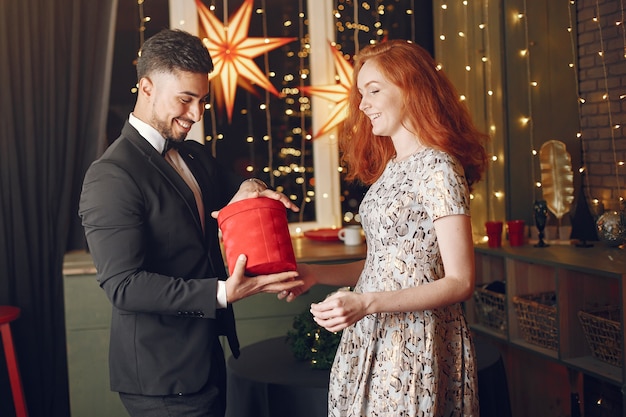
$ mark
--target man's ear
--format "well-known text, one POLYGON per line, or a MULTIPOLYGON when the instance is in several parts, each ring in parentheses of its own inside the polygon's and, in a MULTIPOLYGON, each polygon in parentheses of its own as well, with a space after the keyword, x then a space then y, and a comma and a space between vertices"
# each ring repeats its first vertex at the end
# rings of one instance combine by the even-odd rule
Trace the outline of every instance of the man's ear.
POLYGON ((153 93, 154 85, 152 81, 149 77, 143 77, 139 80, 139 84, 138 93, 147 97, 150 97, 153 93))

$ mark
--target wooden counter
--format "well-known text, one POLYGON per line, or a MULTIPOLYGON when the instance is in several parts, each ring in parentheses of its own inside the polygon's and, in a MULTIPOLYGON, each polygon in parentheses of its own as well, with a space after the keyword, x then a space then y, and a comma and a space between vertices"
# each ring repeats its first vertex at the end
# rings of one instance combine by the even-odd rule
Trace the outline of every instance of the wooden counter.
POLYGON ((366 254, 366 245, 362 244, 357 246, 349 246, 340 241, 314 241, 304 237, 293 237, 292 242, 295 256, 297 262, 308 263, 338 263, 349 262, 364 259, 366 254))
MULTIPOLYGON (((292 237, 292 243, 297 262, 308 263, 334 263, 349 262, 364 259, 366 254, 366 245, 350 246, 345 245, 340 241, 314 241, 305 237, 292 237)), ((76 251, 66 254, 64 260, 63 273, 66 276, 79 275, 88 275, 96 273, 91 257, 87 251, 76 251)))

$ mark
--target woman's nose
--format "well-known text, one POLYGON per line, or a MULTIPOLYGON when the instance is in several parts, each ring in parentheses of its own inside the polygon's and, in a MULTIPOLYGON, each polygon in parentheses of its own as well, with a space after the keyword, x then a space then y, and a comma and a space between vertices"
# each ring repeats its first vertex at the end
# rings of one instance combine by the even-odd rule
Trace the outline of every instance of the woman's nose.
POLYGON ((363 111, 369 106, 366 101, 365 98, 362 98, 360 102, 359 108, 362 112, 363 111))

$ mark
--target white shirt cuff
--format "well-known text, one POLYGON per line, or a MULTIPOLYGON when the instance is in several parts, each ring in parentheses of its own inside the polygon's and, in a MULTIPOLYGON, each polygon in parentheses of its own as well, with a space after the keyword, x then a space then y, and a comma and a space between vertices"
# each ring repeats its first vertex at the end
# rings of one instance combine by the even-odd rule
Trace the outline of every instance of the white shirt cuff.
POLYGON ((226 285, 225 281, 219 280, 217 282, 217 307, 220 308, 226 308, 228 303, 227 302, 226 285))

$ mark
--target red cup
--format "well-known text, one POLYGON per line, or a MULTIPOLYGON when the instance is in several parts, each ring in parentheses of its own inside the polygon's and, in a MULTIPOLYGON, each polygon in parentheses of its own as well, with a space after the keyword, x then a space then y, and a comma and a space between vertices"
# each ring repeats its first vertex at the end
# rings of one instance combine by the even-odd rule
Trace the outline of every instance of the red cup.
POLYGON ((262 197, 242 200, 228 205, 220 210, 217 221, 222 233, 222 237, 229 271, 232 274, 238 255, 243 254, 247 255, 246 275, 256 275, 269 274, 296 270, 296 262, 288 226, 285 206, 280 201, 262 197))
POLYGON ((488 238, 488 247, 494 248, 501 247, 502 234, 503 228, 503 221, 486 221, 485 225, 488 238))
POLYGON ((509 244, 511 247, 520 246, 524 245, 525 241, 525 235, 524 237, 525 227, 525 222, 522 220, 510 220, 512 221, 507 221, 507 225, 509 244))

